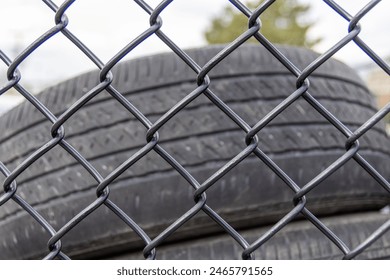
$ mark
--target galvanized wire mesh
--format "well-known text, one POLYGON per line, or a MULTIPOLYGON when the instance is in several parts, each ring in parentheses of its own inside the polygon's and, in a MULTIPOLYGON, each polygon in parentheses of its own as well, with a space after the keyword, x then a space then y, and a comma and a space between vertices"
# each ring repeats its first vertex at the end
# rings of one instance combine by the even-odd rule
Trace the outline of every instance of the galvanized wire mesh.
POLYGON ((385 73, 390 74, 390 67, 359 36, 361 28, 359 21, 378 4, 378 0, 371 1, 355 15, 351 15, 340 7, 336 1, 324 0, 331 8, 349 23, 348 31, 343 38, 304 69, 299 69, 274 45, 262 35, 261 15, 276 0, 263 2, 259 7, 252 11, 239 1, 230 0, 231 4, 248 18, 248 29, 203 66, 199 65, 161 30, 162 22, 160 15, 174 0, 162 1, 154 10, 143 0, 134 0, 150 17, 150 27, 127 45, 107 63, 103 63, 86 45, 67 29, 68 21, 66 11, 76 0, 65 1, 59 8, 51 0, 43 0, 44 4, 52 10, 55 20, 55 25, 26 48, 12 61, 0 49, 0 58, 7 67, 8 82, 0 88, 0 95, 14 88, 52 123, 51 133, 52 139, 40 147, 13 170, 9 170, 6 165, 0 162, 0 170, 6 178, 0 198, 0 207, 13 200, 39 223, 51 237, 48 241, 48 253, 45 259, 68 259, 67 253, 62 251, 61 239, 73 228, 99 207, 107 207, 134 231, 145 244, 143 252, 146 259, 154 259, 156 255, 156 248, 173 233, 202 210, 224 229, 242 248, 242 259, 253 259, 252 253, 266 242, 300 214, 312 223, 341 250, 345 259, 351 259, 361 253, 385 233, 390 227, 390 221, 386 222, 356 248, 350 248, 306 208, 306 195, 349 160, 354 160, 386 190, 390 193, 390 183, 359 154, 359 139, 390 112, 390 103, 381 109, 356 130, 352 131, 331 113, 315 98, 310 94, 310 75, 320 66, 348 44, 357 44, 385 73), (288 107, 293 105, 298 98, 303 98, 330 123, 345 136, 345 153, 308 183, 300 187, 268 156, 260 148, 257 134, 288 107), (253 154, 266 165, 296 194, 290 198, 294 203, 295 207, 254 242, 250 243, 211 208, 207 204, 206 192, 219 180, 247 157, 253 154), (211 70, 250 38, 254 38, 269 51, 269 55, 278 59, 296 78, 296 90, 252 127, 241 118, 209 88, 211 82, 208 74, 211 70), (217 109, 225 113, 246 135, 245 140, 247 147, 228 162, 204 182, 199 182, 170 154, 159 143, 159 130, 174 116, 200 95, 204 95, 211 100, 217 109), (152 240, 131 217, 110 200, 110 184, 119 176, 152 150, 153 150, 180 174, 193 188, 194 206, 152 240), (192 69, 198 86, 156 121, 152 122, 111 84, 113 77, 111 70, 117 63, 152 34, 163 42, 184 62, 192 69), (65 133, 67 120, 105 89, 116 100, 147 129, 145 145, 105 178, 66 140, 65 133), (96 181, 96 200, 85 208, 59 229, 55 230, 44 217, 18 194, 18 177, 35 162, 56 146, 60 147, 72 156, 96 181), (20 83, 22 74, 17 67, 43 44, 55 36, 64 36, 88 57, 100 70, 100 83, 86 93, 60 116, 56 116, 20 83))

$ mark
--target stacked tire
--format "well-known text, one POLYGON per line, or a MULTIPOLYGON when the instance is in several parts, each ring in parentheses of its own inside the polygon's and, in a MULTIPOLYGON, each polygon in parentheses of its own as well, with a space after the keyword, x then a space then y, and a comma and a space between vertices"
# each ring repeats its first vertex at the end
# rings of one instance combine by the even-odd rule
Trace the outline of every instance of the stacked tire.
MULTIPOLYGON (((300 186, 307 183, 343 154, 346 138, 301 97, 258 133, 259 147, 292 179, 300 186)), ((207 192, 207 204, 247 239, 251 243, 294 207, 292 202, 294 194, 284 182, 254 155, 247 158, 210 188, 207 192)), ((182 110, 159 130, 159 144, 167 151, 201 183, 246 147, 244 132, 206 97, 202 95, 182 110)), ((390 218, 389 214, 378 211, 390 203, 390 195, 358 164, 352 159, 306 195, 307 208, 334 231, 350 248, 356 247, 390 218)), ((237 49, 210 72, 211 84, 210 89, 247 123, 252 126, 295 91, 296 78, 263 47, 249 44, 237 49)), ((160 157, 152 151, 110 185, 110 199, 132 218, 152 239, 194 205, 192 187, 170 166, 160 157)), ((105 91, 88 103, 64 124, 67 141, 105 177, 145 144, 146 128, 116 100, 105 91)), ((55 229, 59 229, 96 198, 96 181, 63 149, 57 146, 17 177, 18 194, 40 212, 55 229)), ((176 54, 168 53, 126 61, 113 68, 114 80, 112 84, 153 123, 179 101, 196 88, 196 75, 176 54)), ((375 100, 359 77, 350 68, 338 61, 330 59, 311 75, 309 92, 324 106, 352 131, 359 127, 377 111, 375 100)), ((63 237, 63 251, 74 258, 141 258, 144 245, 136 234, 103 205, 63 237)), ((241 257, 242 248, 212 220, 201 211, 180 228, 163 244, 157 248, 157 259, 236 259, 241 257)), ((25 102, 0 118, 0 160, 11 170, 50 139, 51 123, 29 103, 25 102)), ((255 252, 256 257, 264 259, 319 259, 342 258, 342 252, 310 222, 298 217, 255 252)), ((14 203, 8 202, 0 208, 0 259, 21 259, 40 258, 47 253, 47 242, 50 236, 42 231, 40 225, 14 203)), ((47 89, 36 97, 57 117, 89 90, 99 83, 99 71, 93 71, 47 89)), ((379 123, 360 139, 360 153, 385 179, 390 180, 390 144, 383 123, 379 123)), ((280 46, 280 50, 302 70, 319 55, 305 49, 280 46)), ((386 234, 357 257, 369 259, 390 257, 390 235, 386 234)), ((203 65, 221 50, 222 45, 187 51, 199 65, 203 65)))

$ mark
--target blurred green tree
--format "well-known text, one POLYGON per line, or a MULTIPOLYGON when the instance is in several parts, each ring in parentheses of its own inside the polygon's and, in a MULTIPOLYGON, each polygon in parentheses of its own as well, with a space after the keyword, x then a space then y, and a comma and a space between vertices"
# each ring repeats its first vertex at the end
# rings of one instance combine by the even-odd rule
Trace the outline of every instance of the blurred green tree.
MULTIPOLYGON (((310 9, 310 4, 302 4, 295 0, 278 0, 273 3, 260 17, 262 23, 262 27, 260 31, 265 37, 273 43, 277 43, 300 46, 304 46, 310 48, 320 42, 321 38, 310 39, 307 35, 308 31, 315 24, 304 19, 304 15, 306 15, 310 9)), ((224 11, 220 16, 213 18, 211 24, 207 29, 204 35, 209 44, 213 44, 228 43, 232 41, 248 29, 248 18, 239 11, 231 6, 224 7, 224 11)), ((265 0, 251 0, 245 4, 252 10, 259 6, 265 0)), ((250 41, 254 41, 257 39, 251 38, 250 41)))

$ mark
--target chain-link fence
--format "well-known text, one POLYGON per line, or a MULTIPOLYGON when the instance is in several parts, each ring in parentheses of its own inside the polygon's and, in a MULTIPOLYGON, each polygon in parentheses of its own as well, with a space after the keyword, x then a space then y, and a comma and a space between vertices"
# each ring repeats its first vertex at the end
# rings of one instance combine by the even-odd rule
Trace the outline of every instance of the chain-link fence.
MULTIPOLYGON (((0 51, 1 59, 7 67, 8 82, 1 86, 0 95, 13 88, 34 106, 34 116, 23 113, 27 105, 23 107, 3 124, 3 138, 1 142, 5 150, 13 151, 13 144, 17 145, 16 131, 32 140, 24 140, 25 152, 13 159, 0 154, 0 170, 4 176, 3 191, 0 197, 0 208, 3 212, 0 224, 3 229, 7 229, 7 223, 20 217, 29 217, 25 223, 18 222, 18 231, 27 236, 33 232, 44 237, 48 234, 46 259, 68 259, 67 251, 62 246, 64 239, 84 223, 95 219, 106 234, 106 239, 115 240, 115 228, 110 224, 105 228, 105 219, 93 214, 99 210, 113 213, 135 237, 132 242, 142 249, 145 258, 154 259, 159 251, 160 245, 191 223, 198 223, 197 217, 202 213, 211 218, 213 230, 202 235, 210 235, 205 240, 217 232, 223 232, 240 248, 243 260, 254 258, 254 252, 259 251, 298 218, 309 221, 324 240, 330 240, 345 259, 352 259, 368 249, 385 235, 390 226, 390 221, 386 215, 381 224, 356 244, 350 245, 315 213, 316 204, 310 205, 310 194, 315 192, 321 183, 343 170, 342 176, 350 187, 360 182, 357 174, 364 173, 376 191, 380 192, 381 206, 388 204, 390 191, 389 176, 389 155, 383 147, 390 144, 379 128, 374 128, 390 113, 390 103, 375 113, 372 109, 359 125, 349 125, 334 113, 333 108, 315 94, 310 93, 316 86, 312 80, 332 74, 332 69, 324 66, 331 58, 348 44, 355 44, 373 60, 385 73, 390 74, 390 67, 358 36, 362 28, 359 23, 380 1, 371 1, 355 15, 351 15, 334 1, 323 1, 349 23, 348 31, 342 39, 320 56, 307 55, 304 65, 294 62, 294 58, 300 51, 291 51, 287 48, 272 44, 262 34, 261 16, 274 1, 265 1, 252 12, 240 1, 229 1, 233 6, 248 18, 248 29, 229 45, 212 49, 213 56, 202 64, 197 63, 206 57, 183 50, 162 31, 163 22, 160 15, 174 0, 162 1, 154 10, 144 1, 135 1, 150 17, 150 27, 127 45, 107 63, 103 63, 92 51, 67 28, 69 21, 65 13, 75 0, 66 1, 59 7, 49 0, 43 0, 44 4, 53 11, 55 25, 25 49, 12 62, 5 52, 0 51), (291 170, 285 170, 283 163, 268 153, 264 138, 270 139, 274 142, 288 142, 287 135, 277 138, 277 132, 291 129, 296 133, 301 133, 292 119, 288 120, 274 131, 268 130, 272 123, 290 109, 300 109, 302 104, 319 113, 319 118, 342 136, 345 145, 343 152, 328 165, 310 171, 308 167, 299 172, 308 173, 316 172, 308 182, 300 183, 298 179, 289 176, 291 170), (284 73, 296 77, 286 82, 291 88, 280 86, 274 91, 286 91, 281 101, 257 104, 255 99, 247 99, 255 106, 265 106, 265 113, 249 124, 236 107, 223 98, 226 88, 212 85, 221 78, 213 78, 213 72, 241 50, 250 51, 242 45, 251 38, 256 39, 266 55, 258 58, 276 61, 278 71, 266 73, 267 77, 284 73), (40 96, 35 96, 22 85, 23 74, 18 69, 19 65, 42 45, 56 36, 64 36, 99 68, 99 80, 92 83, 93 79, 76 81, 65 90, 70 95, 77 90, 83 96, 61 111, 54 106, 64 103, 53 88, 48 90, 44 102, 40 96), (249 160, 258 162, 258 170, 267 170, 267 176, 280 181, 289 194, 290 209, 266 220, 270 226, 267 230, 258 232, 248 239, 240 231, 262 223, 255 219, 251 225, 242 225, 238 221, 249 212, 260 217, 266 209, 248 209, 237 216, 235 222, 231 222, 211 206, 209 200, 218 199, 223 206, 226 192, 222 187, 219 197, 214 197, 213 189, 221 188, 218 184, 226 185, 224 178, 235 172, 249 178, 243 166, 249 160), (129 211, 111 199, 116 191, 115 182, 121 175, 138 168, 153 169, 153 159, 144 161, 152 155, 168 164, 170 172, 176 177, 168 183, 168 186, 180 181, 188 186, 184 191, 194 198, 191 206, 187 201, 183 212, 177 211, 172 222, 148 234, 138 211, 150 212, 163 220, 166 209, 156 209, 161 206, 150 199, 142 209, 137 207, 129 211), (68 123, 79 118, 84 111, 88 114, 89 103, 103 100, 102 94, 105 99, 126 111, 129 121, 122 121, 124 130, 142 135, 145 140, 132 148, 131 155, 117 152, 117 158, 127 157, 120 165, 102 172, 96 165, 93 155, 83 156, 86 151, 68 136, 68 123), (157 64, 155 60, 139 60, 135 63, 153 64, 147 66, 150 72, 171 60, 180 61, 184 66, 169 73, 160 73, 151 78, 150 85, 157 81, 172 85, 181 71, 193 74, 188 86, 181 86, 184 82, 176 82, 184 93, 162 110, 161 115, 150 113, 146 107, 138 106, 138 97, 125 95, 126 90, 116 87, 113 81, 119 76, 131 76, 131 71, 116 65, 128 54, 151 36, 156 36, 172 50, 171 55, 164 58, 164 62, 157 64), (219 157, 203 164, 201 159, 197 164, 197 168, 207 167, 213 160, 213 172, 200 182, 186 158, 197 144, 180 149, 180 145, 189 139, 196 142, 197 138, 177 136, 170 149, 158 133, 168 128, 168 134, 175 135, 178 128, 170 125, 177 116, 185 116, 192 107, 208 109, 209 118, 203 123, 211 123, 220 118, 225 118, 231 127, 230 141, 242 142, 245 146, 232 155, 230 146, 220 152, 219 157), (79 168, 68 179, 67 186, 73 183, 76 191, 78 182, 73 178, 91 176, 95 182, 93 188, 84 191, 96 194, 96 200, 82 203, 82 210, 71 210, 72 202, 52 202, 65 212, 69 211, 72 218, 68 219, 55 211, 51 214, 41 213, 40 206, 33 198, 37 197, 49 201, 50 192, 62 192, 56 188, 60 172, 64 169, 62 161, 66 161, 64 154, 73 158, 72 166, 79 168), (51 136, 49 140, 38 139, 39 147, 31 146, 37 126, 27 133, 30 121, 22 118, 36 118, 37 113, 41 117, 37 122, 50 122, 50 128, 42 126, 51 136), (368 141, 367 146, 385 160, 371 163, 358 142, 372 132, 381 134, 381 145, 368 141), (47 170, 39 163, 43 161, 57 170, 51 173, 52 181, 45 186, 34 180, 47 170), (356 175, 349 175, 346 166, 352 162, 358 163, 353 166, 356 175), (53 110, 48 107, 48 99, 52 100, 53 110), (53 215, 59 215, 55 223, 51 222, 53 215), (49 159, 48 155, 53 151, 56 157, 49 159), (30 174, 28 181, 23 177, 26 173, 30 174), (144 132, 135 126, 144 126, 144 132), (208 103, 199 100, 206 97, 208 103), (15 127, 12 133, 6 130, 15 127), (25 120, 25 127, 19 124, 25 120)), ((4 231, 3 252, 22 246, 23 255, 13 257, 31 256, 27 251, 36 241, 30 236, 29 246, 21 245, 18 233, 4 231)), ((154 175, 157 194, 148 193, 152 198, 156 195, 163 196, 165 188, 163 172, 145 172, 144 179, 154 175)), ((110 129, 97 114, 86 118, 93 121, 105 135, 110 135, 110 129)), ((328 149, 331 141, 330 133, 324 130, 317 136, 324 150, 328 149)), ((132 186, 127 186, 123 204, 133 204, 135 195, 132 186)), ((309 150, 309 139, 313 135, 300 135, 299 145, 309 150)), ((366 209, 365 204, 352 199, 353 211, 366 209)), ((90 230, 84 237, 88 247, 99 247, 99 243, 89 239, 90 230)), ((342 111, 356 103, 364 103, 363 97, 357 97, 356 101, 339 101, 348 104, 342 111)), ((190 131, 196 129, 196 120, 192 119, 183 129, 190 131)), ((87 138, 82 139, 91 146, 100 142, 98 137, 87 138)), ((254 90, 251 83, 245 80, 245 75, 240 74, 247 91, 254 90)), ((326 204, 324 213, 332 214, 332 208, 337 209, 338 205, 326 204)), ((158 107, 159 97, 145 102, 152 107, 158 107)), ((244 184, 229 182, 231 188, 244 189, 244 184)), ((245 200, 241 200, 239 191, 234 200, 244 208, 245 200)), ((232 72, 234 77, 234 65, 229 64, 225 73, 232 72)), ((178 240, 196 236, 194 232, 181 236, 178 240)), ((62 196, 65 201, 74 194, 74 190, 62 196)), ((340 80, 340 89, 334 88, 329 91, 342 91, 342 84, 348 82, 340 80)), ((81 124, 80 130, 89 130, 88 124, 81 124)), ((256 179, 260 185, 268 179, 261 177, 256 179)), ((215 139, 201 140, 211 146, 215 139)), ((292 152, 290 165, 294 166, 294 154, 292 152)), ((109 112, 111 117, 115 120, 115 112, 109 112)), ((307 167, 316 162, 315 156, 307 167)), ((152 76, 145 72, 136 75, 152 76)), ((167 203, 163 203, 164 208, 172 207, 167 203)), ((69 134, 73 133, 73 127, 69 126, 69 134)), ((211 127, 210 134, 219 127, 211 127)), ((348 194, 341 199, 348 202, 348 194)), ((317 129, 312 126, 308 126, 309 131, 317 129)), ((350 95, 358 94, 357 88, 350 95)), ((169 97, 161 96, 160 102, 169 97)), ((176 195, 173 190, 171 203, 176 195)), ((261 65, 261 61, 254 61, 255 64, 261 65)), ((145 189, 147 184, 140 181, 145 189)), ((151 91, 159 91, 151 86, 151 91)), ((202 246, 212 246, 206 242, 202 246)), ((176 92, 172 87, 168 91, 176 92)), ((263 85, 269 89, 273 86, 263 85)), ((366 214, 361 214, 363 220, 366 214)))

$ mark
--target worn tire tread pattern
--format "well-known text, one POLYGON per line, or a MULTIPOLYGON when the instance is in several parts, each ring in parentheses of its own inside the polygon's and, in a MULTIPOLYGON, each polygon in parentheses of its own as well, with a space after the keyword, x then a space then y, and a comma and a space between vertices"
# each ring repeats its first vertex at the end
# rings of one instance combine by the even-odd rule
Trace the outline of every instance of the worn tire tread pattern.
MULTIPOLYGON (((344 153, 345 137, 330 124, 304 100, 298 100, 258 134, 261 148, 299 185, 305 184, 344 153)), ((245 134, 203 95, 180 112, 160 129, 160 144, 201 183, 224 164, 245 148, 245 134)), ((257 122, 295 90, 296 78, 263 48, 245 44, 210 72, 212 90, 251 126, 257 122)), ((160 157, 151 152, 110 185, 110 198, 121 207, 152 235, 165 228, 193 203, 191 187, 160 157), (151 200, 155 208, 165 208, 160 214, 146 207, 151 200)), ((66 138, 104 177, 145 144, 146 129, 108 93, 103 91, 68 120, 65 125, 66 138)), ((281 180, 254 156, 249 156, 207 192, 210 205, 228 221, 239 227, 271 223, 291 208, 292 193, 281 180), (242 186, 243 191, 237 192, 236 185, 242 186)), ((61 226, 94 199, 96 182, 72 157, 59 147, 55 147, 26 170, 17 178, 19 195, 26 200, 54 225, 61 226)), ((161 54, 120 63, 113 70, 114 77, 113 86, 151 120, 155 121, 196 87, 196 74, 173 54, 161 54)), ((310 76, 310 93, 353 131, 376 113, 375 101, 363 83, 350 68, 335 60, 329 60, 310 76)), ((352 160, 309 194, 309 201, 317 214, 342 213, 356 210, 377 209, 390 201, 383 188, 352 160)), ((51 124, 29 103, 25 102, 2 117, 0 123, 0 159, 11 171, 36 150, 51 139, 50 132, 51 124)), ((87 219, 76 228, 82 236, 91 238, 96 247, 90 246, 78 236, 70 234, 65 246, 70 252, 95 253, 101 249, 107 251, 128 239, 129 246, 139 246, 134 236, 129 236, 129 229, 115 220, 106 220, 110 228, 115 228, 116 239, 108 238, 106 229, 87 219)), ((57 116, 98 83, 99 71, 93 71, 46 89, 37 98, 57 116)), ((390 169, 390 149, 383 123, 379 123, 360 139, 361 145, 360 153, 384 176, 388 176, 385 171, 390 169)), ((0 207, 0 235, 7 239, 6 232, 12 230, 18 233, 17 239, 26 241, 20 227, 30 219, 16 204, 7 203, 6 207, 0 207)), ((176 233, 177 238, 189 238, 200 220, 205 225, 196 235, 205 235, 220 230, 202 215, 197 215, 195 220, 190 222, 176 233)), ((301 70, 318 56, 314 53, 300 48, 282 47, 280 48, 301 70)), ((202 66, 222 48, 217 46, 188 51, 189 55, 202 66)), ((32 245, 30 253, 18 254, 15 248, 5 248, 0 256, 21 257, 38 257, 45 249, 39 241, 32 245)), ((34 234, 33 227, 27 230, 26 235, 34 234)))

